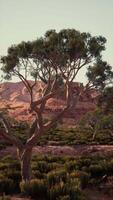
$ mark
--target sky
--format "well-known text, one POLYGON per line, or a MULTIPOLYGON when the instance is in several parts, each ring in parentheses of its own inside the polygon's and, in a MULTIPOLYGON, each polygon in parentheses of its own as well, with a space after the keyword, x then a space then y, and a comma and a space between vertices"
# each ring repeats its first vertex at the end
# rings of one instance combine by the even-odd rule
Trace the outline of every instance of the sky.
MULTIPOLYGON (((5 55, 7 51, 7 48, 13 44, 17 44, 22 41, 34 40, 38 37, 43 36, 47 30, 51 29, 55 29, 58 31, 65 28, 74 28, 82 32, 91 32, 92 36, 99 35, 106 37, 107 41, 106 50, 103 54, 103 59, 107 61, 111 65, 113 66, 113 47, 112 49, 113 41, 113 0, 0 0, 0 55, 5 55)), ((78 79, 79 81, 83 82, 86 80, 84 75, 85 69, 79 74, 78 79)))

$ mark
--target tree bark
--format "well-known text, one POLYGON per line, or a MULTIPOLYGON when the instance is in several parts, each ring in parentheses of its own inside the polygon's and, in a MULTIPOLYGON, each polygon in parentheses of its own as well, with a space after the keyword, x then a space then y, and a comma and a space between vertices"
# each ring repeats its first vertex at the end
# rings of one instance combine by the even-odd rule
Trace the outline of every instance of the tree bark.
POLYGON ((31 177, 31 162, 32 148, 27 148, 29 149, 25 149, 22 154, 21 159, 21 171, 22 181, 26 181, 24 182, 30 181, 31 177))

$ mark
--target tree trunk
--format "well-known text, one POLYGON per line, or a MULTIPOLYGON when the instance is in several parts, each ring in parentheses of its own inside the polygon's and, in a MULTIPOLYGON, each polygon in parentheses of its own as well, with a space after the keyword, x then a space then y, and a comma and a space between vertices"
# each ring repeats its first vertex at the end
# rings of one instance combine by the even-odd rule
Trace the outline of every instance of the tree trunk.
POLYGON ((97 133, 97 130, 94 130, 94 131, 93 135, 92 140, 96 140, 95 139, 97 133))
POLYGON ((31 178, 31 161, 32 149, 25 149, 22 155, 21 160, 21 172, 22 180, 25 181, 25 182, 30 180, 31 178))

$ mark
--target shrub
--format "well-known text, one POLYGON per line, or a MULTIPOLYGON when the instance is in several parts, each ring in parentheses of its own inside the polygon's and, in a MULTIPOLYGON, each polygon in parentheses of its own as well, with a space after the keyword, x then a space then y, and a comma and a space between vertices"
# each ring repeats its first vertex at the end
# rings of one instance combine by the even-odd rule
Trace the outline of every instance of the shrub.
POLYGON ((89 170, 89 171, 91 174, 91 176, 95 177, 99 177, 105 174, 105 170, 102 165, 101 167, 101 165, 102 164, 93 164, 95 165, 90 165, 89 170))
MULTIPOLYGON (((81 191, 78 189, 74 187, 71 187, 70 190, 70 200, 76 200, 74 199, 79 200, 83 200, 83 196, 81 191)), ((84 198, 84 200, 85 200, 85 199, 84 198)))
POLYGON ((113 175, 113 159, 110 160, 112 161, 107 162, 106 168, 107 172, 109 175, 113 175))
POLYGON ((15 192, 19 192, 20 191, 19 184, 21 180, 21 176, 20 171, 13 170, 9 170, 7 173, 7 177, 13 181, 15 189, 14 190, 15 192))
POLYGON ((3 193, 10 194, 15 191, 15 185, 13 181, 14 180, 12 180, 8 178, 3 177, 5 178, 1 179, 0 180, 0 193, 3 193))
POLYGON ((25 195, 29 196, 29 195, 33 198, 37 197, 37 196, 41 198, 45 197, 46 199, 47 193, 47 185, 45 180, 41 179, 34 179, 29 182, 21 182, 20 184, 21 192, 25 195))
POLYGON ((10 178, 16 182, 19 182, 21 180, 21 176, 20 171, 14 170, 10 169, 12 170, 8 170, 7 173, 8 178, 10 178))
POLYGON ((74 161, 70 161, 65 164, 67 165, 65 165, 68 172, 72 172, 70 171, 78 169, 77 163, 74 159, 74 161))
POLYGON ((33 170, 33 177, 37 179, 43 179, 47 176, 46 175, 45 173, 41 173, 39 170, 35 170, 34 172, 33 170))
MULTIPOLYGON (((1 165, 5 165, 5 167, 11 169, 12 168, 16 168, 17 171, 17 169, 20 170, 20 165, 19 161, 11 156, 7 155, 9 156, 5 156, 5 157, 1 159, 0 167, 1 165)), ((1 166, 0 168, 1 170, 1 166)))
POLYGON ((91 159, 89 158, 81 158, 83 159, 79 159, 77 164, 79 168, 80 169, 85 166, 88 167, 89 167, 91 163, 91 159))
POLYGON ((70 196, 68 195, 62 195, 64 196, 60 196, 56 199, 59 200, 70 200, 70 196))
POLYGON ((8 196, 6 196, 3 194, 4 195, 0 197, 0 200, 10 200, 12 199, 8 196))
POLYGON ((99 186, 100 182, 100 179, 91 178, 89 181, 89 185, 92 186, 97 186, 95 187, 99 186))
POLYGON ((48 194, 50 200, 54 200, 58 199, 58 197, 66 194, 66 193, 65 189, 66 190, 65 186, 63 182, 59 182, 61 183, 58 183, 52 186, 49 191, 48 194))
POLYGON ((43 173, 45 172, 46 173, 51 170, 50 169, 50 168, 47 162, 45 161, 39 161, 37 164, 37 170, 38 170, 43 173))
POLYGON ((67 178, 67 171, 66 173, 65 169, 58 169, 60 170, 49 172, 47 175, 47 181, 50 186, 60 182, 61 181, 65 182, 67 178))
POLYGON ((66 200, 64 199, 69 200, 82 200, 83 195, 82 194, 82 193, 78 187, 76 187, 76 183, 74 182, 67 183, 61 182, 59 183, 58 183, 52 186, 49 191, 49 195, 48 195, 50 200, 61 200, 63 199, 66 200))
POLYGON ((81 187, 82 189, 86 188, 89 182, 90 175, 89 174, 85 172, 81 172, 80 175, 80 179, 81 187))

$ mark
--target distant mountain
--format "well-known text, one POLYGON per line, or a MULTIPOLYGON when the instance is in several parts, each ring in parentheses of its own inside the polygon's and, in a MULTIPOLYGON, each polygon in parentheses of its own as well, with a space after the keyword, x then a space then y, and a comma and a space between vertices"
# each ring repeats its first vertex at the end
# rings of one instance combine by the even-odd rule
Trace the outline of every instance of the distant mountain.
MULTIPOLYGON (((23 84, 22 82, 17 82, 15 83, 11 82, 8 82, 0 84, 0 108, 4 109, 8 108, 10 116, 18 120, 25 121, 31 120, 34 117, 30 114, 29 113, 29 107, 30 97, 28 92, 26 88, 23 84)), ((95 100, 98 95, 98 93, 94 90, 93 89, 90 93, 84 94, 85 95, 81 97, 80 101, 77 106, 67 113, 64 117, 64 122, 66 119, 66 124, 68 120, 68 122, 69 124, 74 123, 74 124, 87 112, 95 109, 95 100)), ((60 98, 59 96, 57 96, 48 100, 46 107, 45 115, 46 115, 50 116, 56 112, 58 112, 65 104, 65 102, 63 94, 60 94, 60 98)), ((41 89, 43 88, 43 84, 40 82, 39 81, 35 87, 35 91, 34 94, 35 100, 40 98, 41 94, 41 89)), ((74 88, 77 87, 79 88, 79 83, 73 83, 72 85, 72 89, 74 92, 74 88)))

